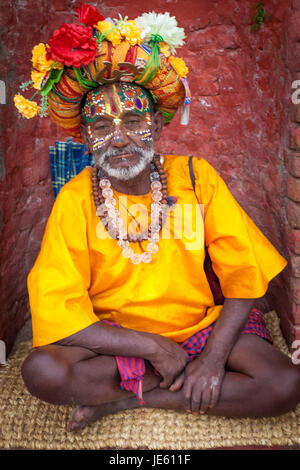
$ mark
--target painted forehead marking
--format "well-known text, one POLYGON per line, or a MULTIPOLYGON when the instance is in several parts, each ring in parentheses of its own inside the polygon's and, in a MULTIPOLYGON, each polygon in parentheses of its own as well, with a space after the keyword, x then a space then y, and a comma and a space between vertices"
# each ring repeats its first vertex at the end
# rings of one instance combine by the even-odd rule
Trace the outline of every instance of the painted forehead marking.
POLYGON ((112 88, 108 91, 110 92, 106 91, 104 92, 105 110, 106 114, 112 117, 119 118, 119 117, 123 110, 121 101, 117 91, 116 85, 112 85, 112 88))
POLYGON ((146 117, 148 124, 150 121, 151 103, 145 91, 133 84, 125 84, 118 88, 113 84, 109 94, 105 89, 100 89, 93 92, 88 95, 83 111, 88 122, 93 122, 105 114, 117 119, 119 119, 122 112, 127 111, 133 111, 146 117))

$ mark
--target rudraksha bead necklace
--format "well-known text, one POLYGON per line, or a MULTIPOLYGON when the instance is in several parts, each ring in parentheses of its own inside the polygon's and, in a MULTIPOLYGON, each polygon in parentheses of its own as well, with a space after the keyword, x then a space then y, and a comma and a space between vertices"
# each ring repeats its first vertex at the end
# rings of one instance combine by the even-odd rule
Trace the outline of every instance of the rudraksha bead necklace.
POLYGON ((155 155, 151 164, 151 171, 150 175, 152 203, 151 206, 151 222, 146 233, 128 234, 124 228, 123 222, 118 209, 116 209, 116 203, 109 179, 103 177, 102 171, 98 169, 94 164, 93 169, 92 180, 94 200, 96 207, 96 213, 101 219, 111 237, 118 240, 118 244, 122 250, 122 254, 125 258, 129 258, 133 264, 148 263, 152 261, 152 255, 158 251, 159 232, 162 228, 165 217, 167 206, 167 182, 163 167, 160 160, 160 155, 155 155), (129 245, 130 242, 140 242, 144 240, 149 240, 146 251, 141 254, 134 253, 133 249, 129 245))

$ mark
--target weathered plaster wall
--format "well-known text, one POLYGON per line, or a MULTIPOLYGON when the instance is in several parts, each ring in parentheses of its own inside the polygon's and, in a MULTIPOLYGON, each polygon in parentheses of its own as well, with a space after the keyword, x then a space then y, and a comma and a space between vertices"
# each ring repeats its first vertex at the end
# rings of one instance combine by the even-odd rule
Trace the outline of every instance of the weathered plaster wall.
MULTIPOLYGON (((299 2, 268 0, 263 2, 271 17, 259 31, 252 33, 247 20, 255 14, 254 1, 220 0, 152 0, 149 9, 159 12, 169 11, 187 31, 186 46, 179 51, 190 69, 189 80, 193 97, 190 126, 180 127, 178 115, 166 131, 158 147, 161 152, 202 156, 212 163, 223 177, 236 198, 265 234, 284 256, 290 257, 289 242, 291 231, 285 215, 286 199, 286 175, 284 159, 289 140, 290 102, 293 56, 287 60, 289 46, 294 47, 289 39, 287 27, 297 10, 299 2)), ((39 250, 42 235, 53 201, 50 174, 48 147, 58 138, 65 140, 63 136, 48 119, 25 120, 17 116, 11 101, 20 83, 29 79, 31 48, 40 42, 46 43, 53 31, 63 23, 73 21, 72 11, 76 3, 68 0, 41 1, 35 0, 2 0, 0 17, 1 50, 0 79, 6 83, 7 105, 0 105, 1 146, 0 159, 0 204, 1 208, 0 255, 1 297, 0 337, 5 339, 10 347, 16 333, 29 314, 26 286, 26 277, 39 250)), ((291 338, 294 334, 293 315, 286 302, 291 279, 291 271, 287 271, 274 282, 265 303, 265 308, 278 308, 286 335, 291 338)), ((91 2, 106 16, 116 17, 119 13, 133 18, 145 11, 145 3, 141 1, 123 0, 107 0, 103 2, 91 2)))
POLYGON ((286 125, 286 130, 289 131, 288 139, 288 143, 285 154, 285 165, 287 169, 286 210, 287 219, 286 230, 286 244, 288 251, 289 267, 285 274, 286 282, 285 284, 288 300, 281 308, 282 316, 285 311, 285 327, 286 335, 291 341, 294 339, 300 339, 300 137, 300 46, 300 0, 293 0, 291 9, 286 17, 287 45, 287 53, 286 58, 289 75, 289 82, 292 92, 292 98, 289 102, 287 107, 288 115, 286 125))

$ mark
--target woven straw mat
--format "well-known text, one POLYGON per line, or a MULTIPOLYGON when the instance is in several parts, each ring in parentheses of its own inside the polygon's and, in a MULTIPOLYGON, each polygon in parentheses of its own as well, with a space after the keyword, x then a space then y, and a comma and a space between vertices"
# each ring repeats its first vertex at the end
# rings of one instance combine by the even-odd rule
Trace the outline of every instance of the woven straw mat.
MULTIPOLYGON (((20 374, 21 364, 31 350, 31 341, 21 342, 15 353, 4 366, 0 366, 0 448, 13 449, 19 448, 28 449, 55 449, 59 450, 86 449, 165 449, 174 450, 220 448, 239 446, 286 446, 300 443, 300 406, 294 411, 277 417, 267 418, 245 418, 241 419, 200 415, 196 416, 182 411, 142 408, 124 411, 109 415, 77 432, 69 434, 66 430, 66 423, 72 409, 70 406, 60 406, 48 404, 33 397, 26 390, 20 374)), ((275 312, 268 312, 265 317, 268 327, 274 340, 274 345, 288 354, 288 350, 279 326, 279 321, 275 312)))

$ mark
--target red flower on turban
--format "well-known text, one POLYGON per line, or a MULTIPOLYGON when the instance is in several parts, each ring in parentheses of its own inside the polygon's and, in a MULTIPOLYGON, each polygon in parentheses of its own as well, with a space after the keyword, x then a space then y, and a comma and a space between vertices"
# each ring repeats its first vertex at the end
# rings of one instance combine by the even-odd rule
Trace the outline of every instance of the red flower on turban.
POLYGON ((98 23, 98 21, 102 21, 104 20, 104 16, 102 16, 94 6, 90 5, 82 4, 81 2, 80 7, 76 7, 75 10, 77 14, 79 23, 82 23, 88 26, 92 26, 98 23))
POLYGON ((92 28, 89 26, 87 27, 73 23, 71 24, 63 24, 59 30, 55 30, 48 44, 47 53, 47 60, 55 60, 68 66, 73 66, 78 68, 82 65, 86 65, 95 59, 97 48, 97 44, 96 39, 92 37, 92 28))

